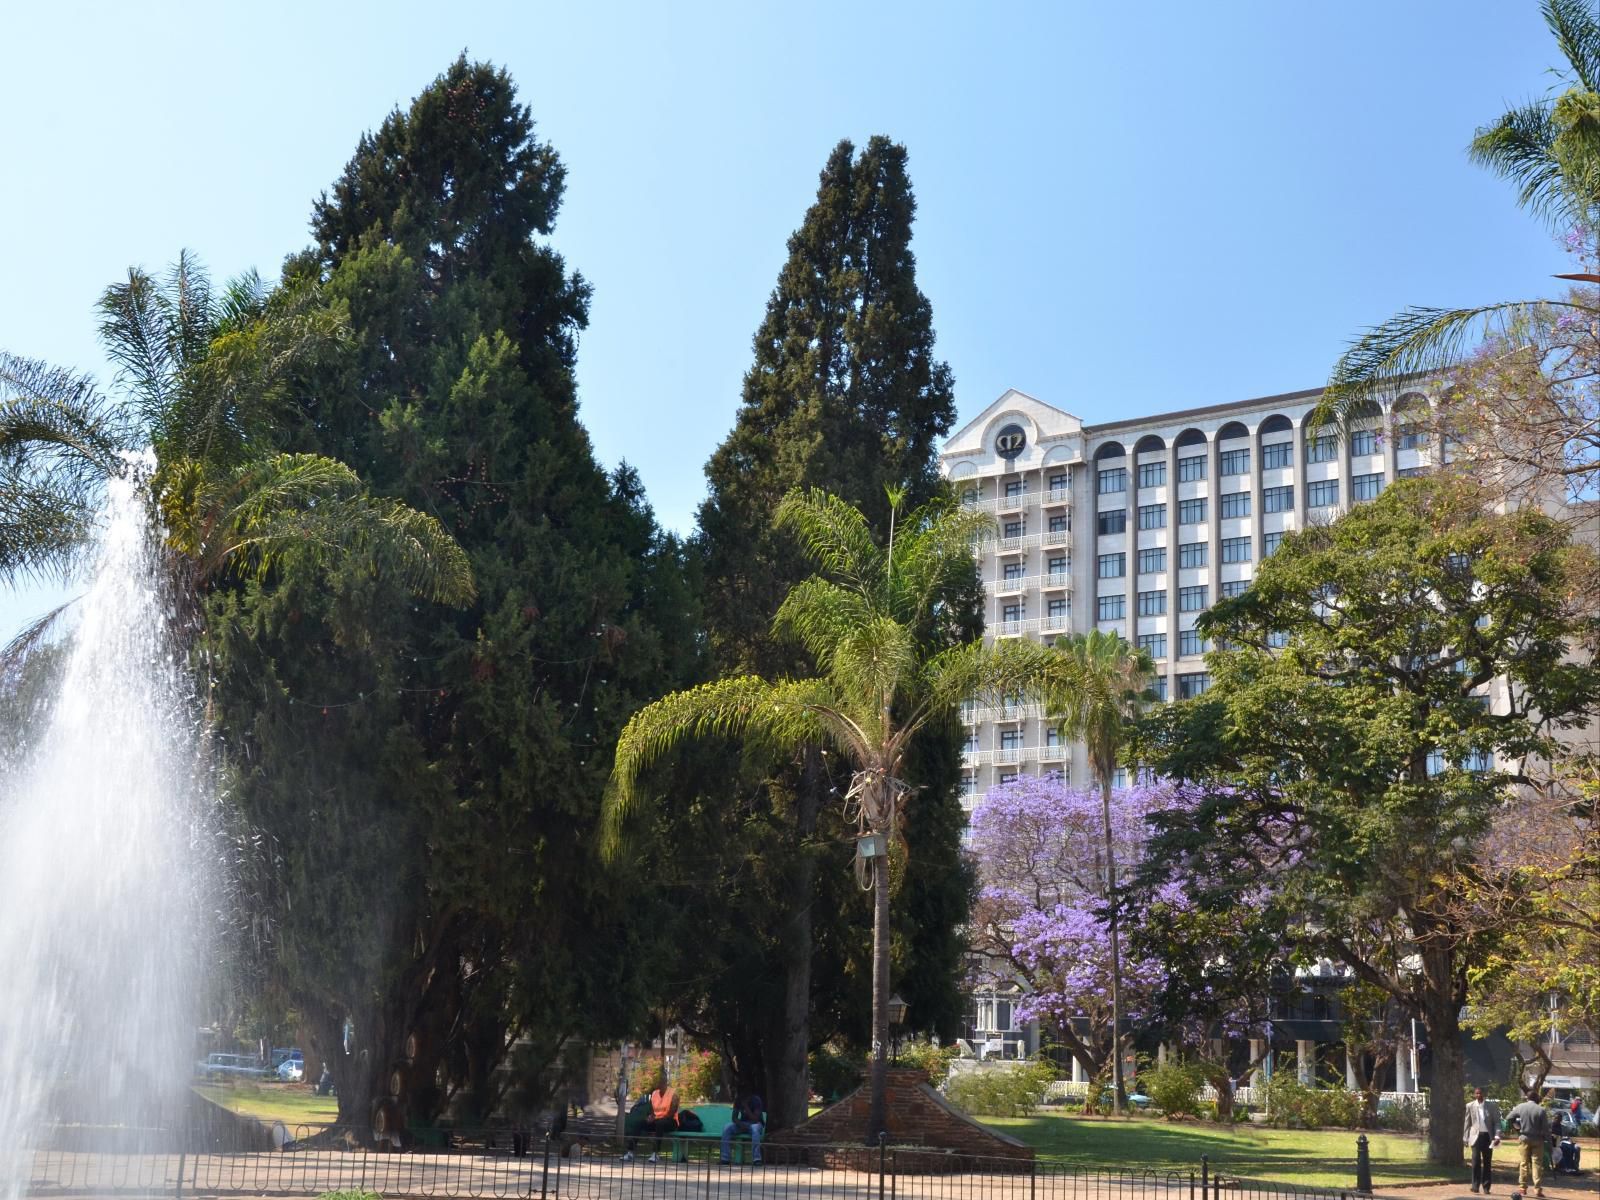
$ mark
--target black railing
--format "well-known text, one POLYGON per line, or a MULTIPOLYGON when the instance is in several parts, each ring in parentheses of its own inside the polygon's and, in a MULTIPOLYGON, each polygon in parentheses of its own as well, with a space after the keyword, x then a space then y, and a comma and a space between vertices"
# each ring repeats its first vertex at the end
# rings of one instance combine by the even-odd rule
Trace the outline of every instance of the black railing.
POLYGON ((79 1129, 64 1147, 0 1153, 0 1171, 28 1173, 27 1188, 33 1195, 191 1197, 234 1195, 315 1196, 332 1191, 452 1200, 986 1200, 1347 1200, 1354 1191, 1308 1189, 1238 1178, 1217 1172, 1206 1159, 1190 1170, 1100 1169, 1043 1157, 974 1156, 918 1147, 799 1145, 776 1139, 763 1145, 763 1164, 752 1165, 746 1143, 743 1164, 722 1165, 717 1139, 640 1138, 630 1143, 582 1134, 530 1139, 509 1131, 437 1130, 395 1146, 378 1147, 342 1128, 280 1127, 266 1142, 224 1147, 214 1135, 191 1139, 172 1131, 164 1140, 97 1150, 79 1129))

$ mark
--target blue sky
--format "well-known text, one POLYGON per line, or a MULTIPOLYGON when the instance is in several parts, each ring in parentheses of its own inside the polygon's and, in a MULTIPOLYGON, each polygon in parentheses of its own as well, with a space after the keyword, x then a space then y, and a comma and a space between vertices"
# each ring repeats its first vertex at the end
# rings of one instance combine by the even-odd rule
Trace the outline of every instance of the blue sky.
MULTIPOLYGON (((1557 53, 1531 0, 1345 0, 1341 3, 832 3, 290 3, 12 6, 0 20, 10 52, 0 78, 0 347, 100 372, 91 305, 101 289, 132 263, 159 268, 188 246, 223 276, 254 265, 268 275, 305 241, 311 200, 335 178, 361 134, 428 83, 462 49, 506 66, 570 173, 555 243, 596 288, 578 371, 583 417, 603 461, 635 464, 664 523, 687 531, 703 491, 702 464, 732 423, 753 332, 826 154, 837 140, 885 133, 907 145, 920 208, 914 249, 965 419, 1012 385, 1094 421, 1319 385, 1350 336, 1408 303, 1460 304, 1541 292, 1564 263, 1554 241, 1515 206, 1510 188, 1467 163, 1463 150, 1475 127, 1548 85, 1557 53)), ((0 593, 0 636, 50 601, 44 590, 0 593)))

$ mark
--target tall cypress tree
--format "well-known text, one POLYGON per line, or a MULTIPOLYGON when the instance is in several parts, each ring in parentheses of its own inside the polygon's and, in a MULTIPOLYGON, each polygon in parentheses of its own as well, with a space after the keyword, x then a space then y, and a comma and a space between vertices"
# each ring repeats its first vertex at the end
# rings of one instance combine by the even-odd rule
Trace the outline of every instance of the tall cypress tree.
MULTIPOLYGON (((716 668, 777 673, 808 670, 796 647, 772 638, 769 621, 788 589, 812 573, 811 564, 770 525, 777 502, 793 487, 823 487, 860 507, 879 530, 888 528, 887 487, 905 487, 908 507, 932 499, 941 489, 936 453, 955 416, 951 373, 935 356, 931 306, 917 286, 911 240, 915 208, 904 147, 879 136, 858 153, 848 140, 833 149, 821 174, 817 196, 796 233, 759 330, 734 429, 706 466, 710 493, 700 512, 705 615, 716 668)), ((775 771, 730 759, 721 775, 738 795, 738 807, 762 841, 728 857, 740 865, 726 884, 739 893, 748 917, 727 932, 738 944, 708 1004, 712 1023, 739 1032, 741 1074, 765 1087, 775 1126, 803 1121, 807 1096, 806 1055, 818 1032, 860 1038, 867 1025, 865 933, 870 915, 833 849, 849 839, 834 798, 842 783, 819 752, 775 771), (833 1004, 814 1009, 814 973, 833 1004), (749 970, 752 954, 765 969, 749 970), (767 918, 747 918, 764 906, 767 918)), ((914 1023, 949 1033, 958 1017, 955 977, 970 885, 958 854, 962 814, 955 795, 959 759, 951 730, 920 751, 919 819, 907 830, 910 855, 900 883, 922 920, 902 922, 897 954, 906 967, 914 1023)), ((979 610, 973 593, 960 617, 975 632, 979 610)))
POLYGON ((275 978, 324 1043, 339 1085, 341 1121, 431 1119, 452 1096, 463 1116, 483 1116, 506 1100, 499 1066, 511 1034, 532 1034, 546 1060, 570 1040, 627 1033, 644 1011, 635 967, 645 939, 622 883, 594 862, 590 840, 617 730, 638 705, 694 673, 697 641, 681 548, 658 530, 631 470, 602 471, 578 420, 573 375, 577 334, 587 319, 588 287, 547 243, 560 204, 565 172, 553 148, 539 140, 506 72, 461 59, 360 145, 340 179, 314 208, 314 247, 288 264, 285 287, 315 287, 349 315, 349 353, 305 386, 286 424, 288 445, 338 450, 381 490, 434 513, 470 555, 481 599, 462 613, 411 604, 355 566, 329 588, 289 578, 217 600, 233 610, 212 650, 219 708, 235 750, 240 801, 278 845, 275 978), (354 1021, 355 1053, 330 1054, 346 1017, 354 1021))

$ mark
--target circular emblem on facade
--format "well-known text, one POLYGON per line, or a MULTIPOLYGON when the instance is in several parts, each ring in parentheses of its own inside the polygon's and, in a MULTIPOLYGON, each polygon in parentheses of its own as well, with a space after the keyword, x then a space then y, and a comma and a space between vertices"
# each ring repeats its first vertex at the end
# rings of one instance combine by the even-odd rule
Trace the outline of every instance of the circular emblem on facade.
POLYGON ((996 436, 995 445, 995 452, 1008 461, 1016 458, 1026 446, 1026 432, 1020 425, 1011 424, 1002 428, 996 436))

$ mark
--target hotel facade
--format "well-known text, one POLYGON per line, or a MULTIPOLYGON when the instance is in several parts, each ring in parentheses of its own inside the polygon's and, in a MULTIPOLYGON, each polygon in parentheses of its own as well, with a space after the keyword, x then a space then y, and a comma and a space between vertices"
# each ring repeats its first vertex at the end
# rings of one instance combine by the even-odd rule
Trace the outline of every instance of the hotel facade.
MULTIPOLYGON (((949 439, 941 454, 941 468, 965 504, 994 515, 997 534, 979 548, 979 570, 985 594, 986 639, 1022 637, 1043 641, 1096 628, 1120 634, 1152 653, 1159 696, 1176 699, 1200 695, 1210 686, 1195 620, 1217 599, 1241 592, 1286 532, 1331 521, 1352 505, 1376 497, 1390 481, 1426 470, 1430 452, 1423 434, 1407 430, 1403 414, 1425 397, 1409 392, 1354 422, 1348 435, 1307 425, 1322 392, 1315 389, 1094 425, 1017 390, 1009 390, 949 439)), ((1089 784, 1084 747, 1061 742, 1036 704, 966 705, 963 799, 969 813, 988 788, 1021 774, 1063 773, 1075 786, 1089 784)))

